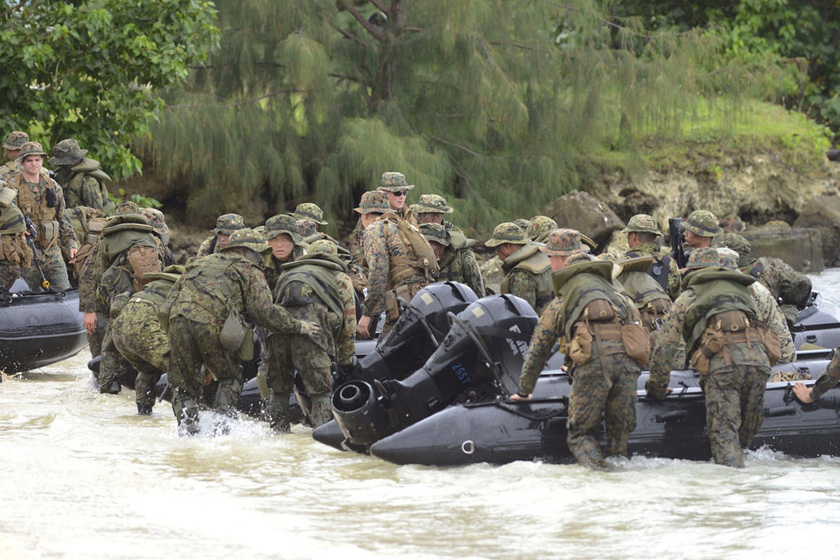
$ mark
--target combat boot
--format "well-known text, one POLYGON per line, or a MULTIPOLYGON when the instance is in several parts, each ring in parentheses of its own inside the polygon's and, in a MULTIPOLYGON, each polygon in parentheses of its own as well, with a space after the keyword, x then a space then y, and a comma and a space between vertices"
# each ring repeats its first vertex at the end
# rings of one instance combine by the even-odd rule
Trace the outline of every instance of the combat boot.
POLYGON ((311 404, 309 420, 313 428, 323 425, 333 419, 333 416, 331 406, 331 397, 330 393, 323 393, 311 396, 311 404))
POLYGON ((291 413, 289 405, 289 400, 288 396, 276 395, 272 394, 269 399, 268 408, 267 412, 270 426, 273 431, 279 433, 289 433, 291 424, 291 413))
POLYGON ((173 411, 178 422, 178 436, 192 436, 197 434, 200 430, 198 407, 195 400, 191 397, 187 395, 183 395, 180 390, 175 390, 173 396, 172 403, 173 411))
POLYGON ((138 403, 137 404, 138 415, 151 415, 152 413, 152 407, 144 404, 138 403))

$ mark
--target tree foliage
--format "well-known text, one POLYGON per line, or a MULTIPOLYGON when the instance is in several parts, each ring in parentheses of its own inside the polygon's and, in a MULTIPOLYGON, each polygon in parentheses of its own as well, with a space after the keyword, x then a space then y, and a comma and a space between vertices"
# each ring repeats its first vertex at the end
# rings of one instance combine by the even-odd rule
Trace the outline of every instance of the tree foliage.
POLYGON ((140 162, 129 150, 130 140, 149 132, 149 126, 162 108, 161 93, 165 88, 180 84, 186 79, 190 65, 203 61, 218 39, 212 3, 194 0, 106 0, 72 1, 40 0, 6 5, 0 16, 0 56, 4 62, 4 70, 0 75, 0 95, 4 100, 5 110, 0 117, 0 131, 23 130, 49 147, 63 138, 74 137, 97 158, 113 178, 125 178, 141 170, 140 162))
POLYGON ((780 95, 785 84, 796 83, 800 68, 777 60, 723 58, 722 39, 702 32, 647 31, 640 20, 612 21, 593 0, 514 2, 502 0, 309 0, 305 2, 269 0, 218 0, 221 47, 205 66, 194 70, 186 87, 172 92, 160 123, 137 147, 167 180, 181 185, 189 219, 209 224, 220 213, 247 208, 248 200, 263 198, 274 212, 286 211, 305 199, 321 204, 333 223, 347 217, 363 191, 376 188, 382 171, 401 171, 418 188, 412 193, 440 193, 456 207, 459 225, 485 228, 516 217, 530 217, 559 195, 580 185, 592 153, 610 150, 633 152, 646 137, 678 138, 689 124, 713 111, 724 123, 736 118, 743 98, 780 95))

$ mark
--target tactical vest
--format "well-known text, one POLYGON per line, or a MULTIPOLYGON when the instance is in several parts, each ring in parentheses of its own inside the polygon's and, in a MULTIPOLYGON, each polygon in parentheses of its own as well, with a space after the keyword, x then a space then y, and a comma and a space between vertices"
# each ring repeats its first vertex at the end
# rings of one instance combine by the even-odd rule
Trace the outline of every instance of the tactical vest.
POLYGON ((607 261, 588 261, 572 265, 555 272, 552 276, 554 288, 558 296, 562 296, 562 302, 559 312, 564 319, 564 333, 567 340, 571 340, 574 333, 574 324, 580 319, 588 305, 596 300, 605 300, 612 306, 619 321, 625 321, 630 317, 624 303, 612 282, 612 263, 607 261))
POLYGON ((12 203, 16 194, 14 190, 4 186, 0 191, 0 261, 4 261, 13 265, 27 268, 31 267, 32 253, 26 242, 24 234, 26 228, 23 215, 19 208, 12 203))
POLYGON ((53 186, 53 181, 43 174, 40 177, 36 194, 25 180, 22 173, 13 177, 9 182, 9 186, 17 191, 17 205, 25 216, 29 216, 38 229, 38 244, 42 249, 52 246, 59 237, 59 223, 57 219, 57 208, 59 204, 58 198, 59 194, 53 186))
MULTIPOLYGON (((647 273, 650 276, 658 283, 667 294, 669 280, 671 256, 669 255, 662 257, 652 254, 654 261, 649 267, 647 273)), ((626 254, 627 257, 636 257, 649 256, 632 251, 626 254)))
POLYGON ((178 275, 164 273, 153 273, 149 275, 154 277, 143 289, 132 295, 131 301, 139 300, 149 303, 154 306, 155 310, 160 310, 170 294, 178 275), (166 274, 167 278, 162 276, 166 274))
POLYGON ((400 284, 404 280, 413 276, 420 276, 429 281, 439 270, 434 252, 426 239, 417 227, 393 213, 388 213, 378 217, 377 221, 391 222, 397 226, 400 240, 404 247, 410 251, 411 255, 389 256, 389 266, 388 289, 392 288, 400 284))
POLYGON ((535 309, 541 309, 553 300, 554 296, 551 275, 551 265, 546 255, 539 250, 539 246, 532 244, 527 244, 507 258, 503 264, 503 268, 506 272, 506 276, 503 280, 500 287, 501 293, 510 293, 509 286, 510 273, 514 270, 524 270, 534 277, 536 285, 536 296, 535 309))
POLYGON ((686 344, 686 354, 690 355, 706 328, 709 318, 720 313, 737 310, 743 312, 749 320, 757 322, 757 311, 749 287, 756 279, 737 271, 716 267, 710 267, 690 273, 683 281, 683 289, 692 289, 695 293, 696 299, 686 312, 683 334, 686 344))
POLYGON ((346 273, 346 267, 337 256, 316 254, 304 256, 297 260, 281 265, 281 273, 277 281, 274 293, 275 302, 285 307, 304 305, 314 303, 326 306, 328 310, 336 315, 342 323, 339 327, 343 326, 344 308, 339 284, 334 273, 341 272, 346 273))

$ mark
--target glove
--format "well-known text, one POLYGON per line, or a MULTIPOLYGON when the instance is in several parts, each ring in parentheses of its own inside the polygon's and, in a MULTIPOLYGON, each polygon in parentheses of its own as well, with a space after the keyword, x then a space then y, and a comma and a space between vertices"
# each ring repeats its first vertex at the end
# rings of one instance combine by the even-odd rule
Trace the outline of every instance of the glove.
POLYGON ((658 401, 663 401, 666 397, 667 392, 667 388, 658 386, 652 383, 650 379, 648 379, 645 384, 646 396, 651 399, 658 401))
POLYGON ((300 321, 300 334, 307 336, 314 339, 320 337, 323 333, 321 327, 317 323, 305 321, 300 321))

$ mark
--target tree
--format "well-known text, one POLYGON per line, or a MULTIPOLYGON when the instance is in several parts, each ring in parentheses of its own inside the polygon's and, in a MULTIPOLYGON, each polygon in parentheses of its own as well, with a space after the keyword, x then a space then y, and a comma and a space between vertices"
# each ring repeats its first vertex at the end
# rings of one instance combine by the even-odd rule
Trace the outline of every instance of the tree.
POLYGON ((235 0, 217 1, 223 44, 205 67, 194 69, 187 87, 171 93, 165 113, 150 139, 137 142, 138 151, 171 183, 181 185, 189 219, 209 224, 220 212, 248 211, 254 200, 266 201, 268 213, 285 211, 307 198, 323 206, 331 221, 347 217, 363 191, 376 188, 383 171, 402 171, 419 193, 443 193, 457 209, 458 225, 484 229, 515 217, 530 217, 557 196, 579 185, 595 152, 633 149, 647 134, 674 138, 697 114, 711 110, 733 117, 740 97, 779 90, 767 77, 780 78, 791 67, 729 61, 717 67, 722 42, 701 33, 646 32, 638 21, 620 25, 606 17, 592 0, 517 2, 498 0, 310 0, 306 2, 255 0, 245 5, 235 0), (703 93, 711 93, 712 104, 702 100, 703 93))
POLYGON ((30 2, 23 0, 0 13, 0 52, 4 70, 0 75, 0 95, 4 99, 5 109, 0 118, 0 131, 29 130, 32 139, 42 141, 47 149, 61 139, 74 137, 103 163, 103 167, 116 179, 128 177, 141 170, 141 163, 129 150, 130 140, 149 132, 149 125, 159 115, 162 105, 161 93, 169 87, 181 84, 187 77, 189 65, 201 63, 218 40, 212 3, 194 0, 116 0, 66 1, 44 0, 30 2))

